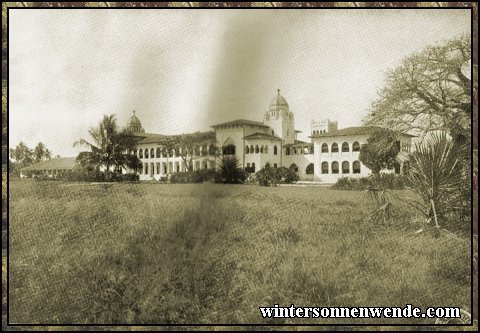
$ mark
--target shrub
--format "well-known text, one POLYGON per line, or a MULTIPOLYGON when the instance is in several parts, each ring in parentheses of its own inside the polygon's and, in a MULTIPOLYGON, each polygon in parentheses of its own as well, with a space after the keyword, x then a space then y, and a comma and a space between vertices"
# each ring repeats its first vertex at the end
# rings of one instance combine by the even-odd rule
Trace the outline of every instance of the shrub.
POLYGON ((276 168, 272 168, 268 167, 269 168, 264 168, 258 171, 255 175, 257 179, 260 186, 267 186, 279 184, 285 184, 292 183, 298 181, 298 175, 293 171, 285 167, 276 168))
POLYGON ((333 189, 348 190, 365 190, 370 188, 385 189, 402 189, 408 186, 409 182, 406 176, 397 174, 378 174, 376 175, 372 175, 368 177, 356 178, 345 177, 341 177, 332 187, 333 189))
POLYGON ((244 183, 247 178, 248 173, 243 170, 240 166, 237 159, 234 157, 227 157, 222 157, 220 168, 218 173, 215 177, 215 182, 220 183, 224 183, 235 184, 244 183))
POLYGON ((209 169, 201 169, 190 172, 172 173, 170 179, 171 183, 201 183, 206 181, 210 182, 215 180, 215 170, 209 169))

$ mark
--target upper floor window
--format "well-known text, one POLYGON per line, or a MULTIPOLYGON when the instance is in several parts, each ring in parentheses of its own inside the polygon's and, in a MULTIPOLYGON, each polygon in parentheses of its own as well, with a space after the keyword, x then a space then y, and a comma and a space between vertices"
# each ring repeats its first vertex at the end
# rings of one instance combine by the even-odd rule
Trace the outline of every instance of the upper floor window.
POLYGON ((345 141, 342 145, 342 152, 349 152, 349 144, 346 142, 345 141))
POLYGON ((338 152, 339 150, 338 145, 337 143, 333 143, 331 148, 331 152, 338 152))

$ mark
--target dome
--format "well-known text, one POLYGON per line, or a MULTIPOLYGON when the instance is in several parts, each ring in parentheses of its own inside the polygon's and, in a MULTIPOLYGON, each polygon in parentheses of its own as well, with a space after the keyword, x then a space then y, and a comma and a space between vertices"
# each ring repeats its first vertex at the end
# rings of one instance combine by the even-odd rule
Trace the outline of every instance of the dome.
POLYGON ((271 111, 284 109, 283 110, 287 111, 289 110, 289 106, 287 102, 284 97, 280 94, 280 90, 278 88, 277 93, 277 95, 271 100, 270 105, 270 109, 271 111))
POLYGON ((127 123, 127 128, 132 131, 135 132, 142 132, 144 131, 142 127, 141 123, 139 119, 135 114, 135 111, 133 111, 133 115, 130 118, 127 123))

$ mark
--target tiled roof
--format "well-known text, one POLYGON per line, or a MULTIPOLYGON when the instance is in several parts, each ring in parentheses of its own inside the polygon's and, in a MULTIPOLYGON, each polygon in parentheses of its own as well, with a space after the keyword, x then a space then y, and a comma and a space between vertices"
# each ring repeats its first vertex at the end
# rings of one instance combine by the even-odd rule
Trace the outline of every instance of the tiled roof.
POLYGON ((137 144, 160 143, 164 142, 169 139, 176 138, 180 137, 184 135, 191 136, 198 138, 199 141, 214 141, 215 139, 215 134, 212 130, 207 132, 198 132, 185 134, 175 135, 152 135, 148 137, 146 137, 137 141, 137 144))
POLYGON ((22 169, 23 170, 27 171, 44 170, 70 170, 74 168, 76 158, 74 157, 67 157, 63 158, 56 158, 44 161, 39 162, 35 164, 28 166, 22 169))
MULTIPOLYGON (((379 130, 389 130, 384 128, 373 126, 359 126, 357 127, 350 127, 330 132, 323 133, 311 135, 310 137, 312 138, 333 137, 340 136, 363 135, 369 135, 373 133, 374 131, 379 130)), ((408 136, 414 136, 412 135, 403 133, 399 133, 408 136)))
POLYGON ((216 128, 217 127, 231 125, 253 125, 263 127, 270 127, 261 122, 254 121, 242 119, 237 119, 239 120, 235 120, 227 122, 214 125, 210 126, 216 128))
POLYGON ((294 143, 292 144, 286 144, 284 145, 285 147, 299 145, 306 146, 310 146, 314 144, 312 143, 306 142, 298 140, 294 140, 294 143))
POLYGON ((252 134, 251 134, 244 137, 244 139, 250 139, 248 140, 255 139, 263 139, 278 140, 282 140, 281 138, 267 133, 257 132, 252 134))

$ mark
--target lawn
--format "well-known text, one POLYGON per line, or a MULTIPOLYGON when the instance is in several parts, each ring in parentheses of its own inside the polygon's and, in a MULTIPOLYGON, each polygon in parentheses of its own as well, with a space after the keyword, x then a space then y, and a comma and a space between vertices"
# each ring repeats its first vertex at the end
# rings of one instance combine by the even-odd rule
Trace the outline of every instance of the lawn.
MULTIPOLYGON (((372 323, 372 320, 322 319, 261 319, 259 306, 291 306, 403 306, 407 303, 424 308, 434 306, 470 306, 470 241, 467 235, 458 239, 436 238, 428 234, 412 235, 420 227, 413 211, 403 206, 394 219, 386 223, 363 222, 372 208, 362 192, 342 191, 316 187, 261 187, 253 185, 229 185, 207 184, 175 185, 154 183, 114 184, 110 186, 56 182, 12 181, 10 187, 10 322, 15 323, 349 323, 372 323)), ((374 323, 434 323, 434 320, 377 319, 374 323)), ((407 190, 399 195, 411 196, 407 190)))

